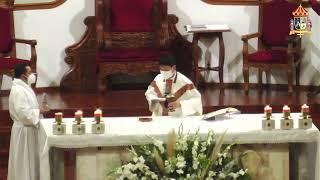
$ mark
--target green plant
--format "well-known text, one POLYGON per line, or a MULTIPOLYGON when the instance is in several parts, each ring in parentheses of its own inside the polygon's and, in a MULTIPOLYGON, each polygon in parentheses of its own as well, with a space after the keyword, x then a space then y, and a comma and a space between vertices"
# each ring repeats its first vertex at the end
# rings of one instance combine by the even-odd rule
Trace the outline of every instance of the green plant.
POLYGON ((162 179, 160 180, 175 179, 179 180, 186 179, 194 180, 223 179, 233 179, 246 180, 250 178, 246 170, 242 169, 235 160, 234 160, 230 151, 233 145, 223 145, 223 141, 226 133, 225 131, 216 142, 213 131, 209 131, 205 139, 201 140, 199 133, 192 135, 190 133, 184 134, 182 128, 180 128, 178 134, 173 131, 168 134, 166 145, 161 141, 151 137, 150 137, 154 143, 145 145, 132 146, 130 150, 132 157, 132 161, 118 168, 114 173, 118 179, 143 179, 162 179))

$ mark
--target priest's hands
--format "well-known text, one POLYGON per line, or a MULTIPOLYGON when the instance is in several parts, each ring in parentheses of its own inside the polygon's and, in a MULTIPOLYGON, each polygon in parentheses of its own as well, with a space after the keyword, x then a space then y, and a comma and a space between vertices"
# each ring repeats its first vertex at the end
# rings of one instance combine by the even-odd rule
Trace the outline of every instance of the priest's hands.
POLYGON ((151 104, 150 105, 150 111, 152 111, 153 112, 157 106, 156 105, 166 100, 164 99, 166 98, 154 98, 150 100, 151 104))
POLYGON ((164 98, 154 98, 152 99, 151 100, 152 105, 153 104, 163 102, 167 100, 164 98))
POLYGON ((179 101, 175 101, 168 104, 168 110, 171 112, 175 111, 176 109, 181 107, 181 103, 179 101))

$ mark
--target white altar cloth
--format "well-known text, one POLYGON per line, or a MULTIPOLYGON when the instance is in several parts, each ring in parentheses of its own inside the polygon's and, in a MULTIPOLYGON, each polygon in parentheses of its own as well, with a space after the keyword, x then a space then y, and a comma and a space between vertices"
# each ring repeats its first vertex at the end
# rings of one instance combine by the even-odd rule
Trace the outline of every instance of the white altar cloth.
POLYGON ((312 143, 316 144, 315 148, 311 149, 309 154, 311 157, 307 159, 314 159, 314 164, 309 165, 314 169, 315 180, 320 180, 319 171, 320 173, 320 134, 318 129, 313 125, 311 129, 305 130, 297 129, 298 125, 298 118, 299 114, 292 114, 295 129, 291 130, 280 130, 280 122, 281 114, 273 114, 276 120, 276 130, 268 131, 262 130, 262 114, 239 114, 237 115, 232 115, 228 118, 224 120, 212 121, 204 121, 200 116, 179 118, 171 117, 154 117, 152 122, 140 122, 138 117, 109 117, 102 118, 106 125, 106 130, 105 134, 97 135, 91 133, 91 125, 93 122, 93 118, 83 118, 86 125, 86 134, 82 135, 72 135, 71 133, 73 118, 65 118, 64 121, 66 125, 66 135, 52 135, 52 125, 55 119, 42 119, 40 122, 40 161, 41 179, 50 179, 49 151, 51 147, 66 148, 108 147, 125 146, 150 142, 150 138, 146 135, 162 139, 165 139, 167 133, 173 129, 177 132, 181 124, 185 132, 195 133, 199 128, 199 133, 204 137, 211 128, 217 136, 226 130, 225 143, 251 144, 268 143, 303 143, 308 144, 312 143))

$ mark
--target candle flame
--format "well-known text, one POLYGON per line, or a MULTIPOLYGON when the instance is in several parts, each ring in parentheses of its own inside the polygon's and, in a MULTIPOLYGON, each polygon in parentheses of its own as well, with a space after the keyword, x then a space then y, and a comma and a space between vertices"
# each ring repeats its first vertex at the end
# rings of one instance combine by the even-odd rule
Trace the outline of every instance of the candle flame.
POLYGON ((98 110, 95 110, 94 114, 102 114, 102 110, 100 109, 96 109, 98 110))
POLYGON ((54 114, 58 116, 61 115, 62 117, 63 113, 62 112, 58 112, 54 114))

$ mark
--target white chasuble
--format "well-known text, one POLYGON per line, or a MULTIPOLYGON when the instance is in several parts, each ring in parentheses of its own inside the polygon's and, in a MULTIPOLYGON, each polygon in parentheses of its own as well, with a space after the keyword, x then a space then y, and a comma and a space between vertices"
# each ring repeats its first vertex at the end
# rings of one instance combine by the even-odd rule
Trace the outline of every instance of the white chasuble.
POLYGON ((39 118, 40 112, 38 103, 34 92, 29 85, 19 79, 14 79, 11 91, 9 97, 9 110, 11 118, 14 122, 12 127, 10 145, 10 150, 8 166, 8 180, 39 180, 39 157, 38 134, 38 128, 39 118))
POLYGON ((176 71, 176 75, 169 80, 164 80, 163 76, 160 74, 156 76, 153 82, 149 85, 148 89, 145 94, 147 100, 149 105, 149 109, 153 114, 153 116, 167 116, 165 115, 173 116, 182 117, 180 116, 201 115, 202 113, 202 106, 201 95, 197 89, 193 85, 192 81, 182 74, 176 71), (164 102, 158 102, 154 103, 154 101, 160 98, 164 98, 167 93, 173 95, 173 100, 180 102, 181 107, 176 109, 172 112, 168 111, 166 107, 164 102))

